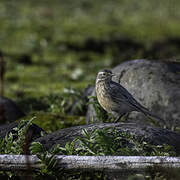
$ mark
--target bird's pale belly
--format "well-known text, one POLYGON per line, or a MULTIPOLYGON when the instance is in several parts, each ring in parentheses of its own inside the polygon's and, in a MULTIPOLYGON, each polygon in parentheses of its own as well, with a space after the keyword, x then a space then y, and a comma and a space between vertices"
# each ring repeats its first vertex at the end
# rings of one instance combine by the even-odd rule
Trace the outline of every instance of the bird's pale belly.
POLYGON ((113 109, 113 107, 116 107, 117 106, 116 103, 115 103, 112 101, 110 96, 108 96, 108 94, 104 91, 106 90, 102 89, 99 91, 98 89, 96 90, 97 98, 99 103, 103 108, 105 110, 110 113, 112 113, 113 109))
POLYGON ((110 98, 106 98, 104 97, 103 99, 101 98, 98 99, 98 101, 103 108, 108 112, 111 113, 112 111, 113 103, 108 99, 110 98))

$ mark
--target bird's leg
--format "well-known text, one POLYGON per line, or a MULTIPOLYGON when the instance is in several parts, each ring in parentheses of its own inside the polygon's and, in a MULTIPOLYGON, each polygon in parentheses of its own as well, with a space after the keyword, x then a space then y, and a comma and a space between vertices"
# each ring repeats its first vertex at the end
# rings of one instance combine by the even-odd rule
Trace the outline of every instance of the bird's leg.
POLYGON ((129 116, 129 113, 127 113, 123 116, 125 117, 125 121, 127 121, 129 116))
POLYGON ((124 113, 122 114, 115 119, 114 123, 117 123, 121 118, 127 114, 128 113, 124 113))

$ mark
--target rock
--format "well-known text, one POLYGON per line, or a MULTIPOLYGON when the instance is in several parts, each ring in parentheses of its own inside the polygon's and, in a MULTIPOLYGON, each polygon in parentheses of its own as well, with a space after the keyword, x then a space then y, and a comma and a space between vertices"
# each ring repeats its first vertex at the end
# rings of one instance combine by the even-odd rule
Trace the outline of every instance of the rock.
MULTIPOLYGON (((32 124, 27 130, 25 135, 25 139, 23 144, 22 145, 22 152, 20 153, 25 154, 30 154, 30 150, 29 147, 32 141, 40 137, 41 137, 41 133, 44 132, 44 134, 45 134, 44 130, 38 126, 34 124, 32 124)), ((8 124, 2 125, 0 127, 0 138, 5 138, 5 136, 11 132, 13 135, 13 140, 16 140, 18 136, 17 131, 14 130, 14 128, 18 127, 19 122, 13 122, 8 124)))
MULTIPOLYGON (((41 132, 44 132, 44 130, 35 124, 32 124, 27 131, 27 138, 29 143, 38 138, 41 136, 41 132)), ((2 125, 0 127, 0 137, 3 138, 7 135, 6 134, 10 133, 11 131, 14 135, 16 133, 14 129, 13 131, 14 128, 18 126, 19 122, 13 122, 8 124, 2 125)))
POLYGON ((24 116, 24 114, 13 101, 5 97, 1 96, 0 97, 0 124, 2 124, 6 122, 13 122, 19 119, 24 116))
POLYGON ((125 133, 124 132, 135 135, 135 138, 140 138, 142 143, 142 141, 146 141, 148 143, 155 145, 161 145, 165 144, 169 145, 173 147, 177 154, 180 154, 180 134, 177 133, 170 130, 155 127, 147 126, 140 125, 132 123, 102 123, 100 124, 95 124, 79 126, 68 128, 63 129, 44 136, 37 139, 35 140, 42 144, 46 150, 49 149, 54 148, 58 143, 60 146, 64 146, 67 142, 72 142, 75 138, 79 136, 82 137, 82 129, 85 129, 84 128, 89 132, 90 132, 96 129, 100 129, 110 127, 114 128, 119 132, 125 133))
MULTIPOLYGON (((134 60, 125 62, 111 70, 115 73, 119 74, 113 81, 119 82, 143 105, 149 109, 152 113, 160 117, 165 120, 165 123, 161 121, 161 125, 172 129, 180 127, 180 67, 180 63, 176 62, 166 62, 151 60, 140 60, 134 60)), ((135 112, 131 112, 127 122, 134 122, 142 124, 150 124, 150 121, 141 113, 135 112)), ((87 123, 91 123, 98 122, 97 116, 95 111, 92 105, 89 105, 87 116, 87 123)))

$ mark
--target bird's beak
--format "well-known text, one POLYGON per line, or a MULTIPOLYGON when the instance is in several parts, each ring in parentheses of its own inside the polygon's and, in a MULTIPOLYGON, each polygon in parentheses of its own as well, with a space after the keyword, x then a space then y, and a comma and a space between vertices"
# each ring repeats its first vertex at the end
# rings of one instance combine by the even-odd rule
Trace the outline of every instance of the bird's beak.
POLYGON ((112 77, 117 75, 113 73, 111 75, 112 77))

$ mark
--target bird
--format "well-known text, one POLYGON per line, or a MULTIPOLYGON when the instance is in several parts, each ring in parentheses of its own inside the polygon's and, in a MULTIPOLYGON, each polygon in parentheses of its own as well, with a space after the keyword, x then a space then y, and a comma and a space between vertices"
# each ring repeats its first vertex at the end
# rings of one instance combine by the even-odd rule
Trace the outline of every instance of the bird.
POLYGON ((118 122, 124 115, 127 118, 129 114, 133 111, 141 112, 142 113, 147 117, 153 117, 159 120, 163 121, 165 121, 152 113, 145 107, 138 102, 127 89, 123 87, 120 83, 114 82, 111 77, 116 76, 116 75, 112 73, 112 71, 108 69, 104 69, 104 70, 99 71, 96 78, 95 88, 97 99, 102 108, 109 113, 110 113, 116 117, 115 121, 113 122, 118 122))

